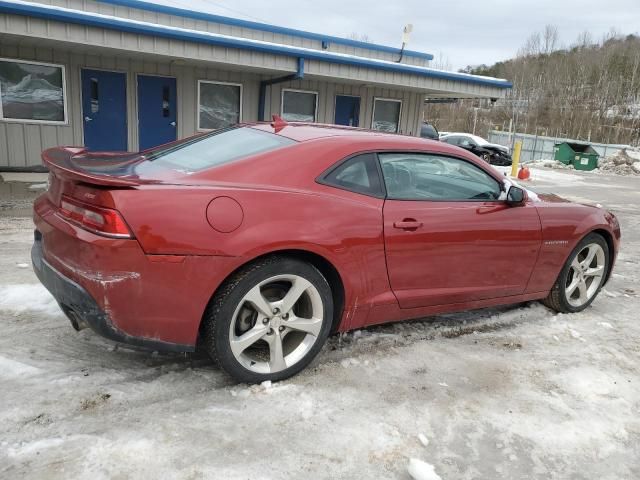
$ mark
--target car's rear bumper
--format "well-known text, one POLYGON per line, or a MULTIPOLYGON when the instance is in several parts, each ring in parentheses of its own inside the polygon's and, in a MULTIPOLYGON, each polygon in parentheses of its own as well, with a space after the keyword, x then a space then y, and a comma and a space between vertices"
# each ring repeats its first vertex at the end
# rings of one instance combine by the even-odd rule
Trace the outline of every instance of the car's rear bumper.
POLYGON ((194 350, 194 346, 147 339, 129 335, 116 328, 112 323, 107 313, 103 311, 93 297, 81 286, 58 271, 43 258, 42 235, 37 229, 34 236, 34 242, 31 252, 33 268, 38 278, 54 297, 77 331, 87 326, 100 335, 111 340, 141 347, 162 351, 186 352, 194 350))
POLYGON ((211 297, 222 281, 239 265, 240 258, 208 255, 148 255, 137 240, 108 238, 83 229, 59 216, 53 204, 44 193, 34 203, 34 222, 41 235, 37 239, 34 255, 41 261, 34 261, 34 267, 40 270, 51 269, 58 274, 44 273, 41 279, 62 305, 72 303, 85 306, 87 311, 79 310, 87 323, 99 333, 119 341, 158 348, 185 351, 194 350, 204 312, 211 297), (68 285, 81 287, 80 294, 61 293, 79 290, 68 285), (89 296, 91 302, 77 300, 89 296), (104 323, 108 328, 97 326, 104 323))

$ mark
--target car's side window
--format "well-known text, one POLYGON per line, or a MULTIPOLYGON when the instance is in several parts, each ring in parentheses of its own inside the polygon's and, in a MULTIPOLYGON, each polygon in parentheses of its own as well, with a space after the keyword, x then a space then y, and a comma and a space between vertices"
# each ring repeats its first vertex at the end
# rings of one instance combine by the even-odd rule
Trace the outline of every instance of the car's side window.
POLYGON ((459 137, 453 136, 451 137, 447 137, 443 139, 444 142, 453 145, 458 145, 459 143, 459 137))
POLYGON ((384 192, 377 165, 375 154, 371 153, 366 153, 352 157, 341 163, 322 178, 321 183, 329 185, 346 190, 371 196, 380 197, 384 197, 384 192))
POLYGON ((478 167, 467 161, 461 159, 433 154, 411 153, 380 153, 379 156, 387 192, 387 198, 398 200, 464 201, 476 200, 481 201, 490 201, 497 200, 501 193, 501 187, 498 181, 478 167))

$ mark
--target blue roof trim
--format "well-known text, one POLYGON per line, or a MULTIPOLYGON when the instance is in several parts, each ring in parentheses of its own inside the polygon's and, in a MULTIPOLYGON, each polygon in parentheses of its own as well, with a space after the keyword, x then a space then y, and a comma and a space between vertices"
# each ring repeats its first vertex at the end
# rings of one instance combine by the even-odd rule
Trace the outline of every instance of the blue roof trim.
POLYGON ((154 24, 140 23, 136 21, 111 17, 105 17, 88 12, 70 10, 43 4, 23 4, 0 0, 0 12, 110 29, 137 34, 148 35, 225 47, 251 50, 259 52, 347 65, 358 66, 372 69, 417 75, 420 76, 502 88, 511 88, 512 84, 508 81, 453 72, 448 72, 392 62, 386 62, 324 51, 281 45, 235 37, 219 36, 209 33, 190 30, 184 31, 177 30, 173 27, 154 24))
MULTIPOLYGON (((138 9, 199 20, 214 22, 234 26, 281 34, 296 36, 324 42, 333 43, 389 53, 400 54, 400 49, 392 47, 332 36, 258 22, 250 21, 203 12, 195 11, 138 0, 96 0, 103 3, 138 9)), ((414 51, 405 50, 403 55, 430 60, 434 58, 432 54, 414 51)))

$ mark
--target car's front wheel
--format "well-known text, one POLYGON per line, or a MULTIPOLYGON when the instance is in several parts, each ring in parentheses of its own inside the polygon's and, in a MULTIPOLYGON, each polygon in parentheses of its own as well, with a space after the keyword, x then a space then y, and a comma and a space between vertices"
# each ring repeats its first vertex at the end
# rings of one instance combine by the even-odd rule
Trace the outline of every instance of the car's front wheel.
POLYGON ((485 152, 486 153, 482 153, 481 158, 486 162, 490 164, 491 162, 491 156, 490 154, 485 152))
POLYGON ((552 290, 544 301, 545 305, 559 312, 566 313, 580 312, 592 303, 604 283, 609 266, 609 249, 606 241, 601 235, 593 233, 588 235, 580 241, 567 260, 552 290))
POLYGON ((212 357, 226 372, 239 381, 257 383, 267 380, 281 380, 297 373, 307 366, 321 349, 331 329, 333 314, 333 304, 330 286, 324 277, 314 266, 296 259, 279 256, 272 256, 260 260, 243 268, 226 281, 212 300, 205 315, 202 333, 202 343, 212 357))

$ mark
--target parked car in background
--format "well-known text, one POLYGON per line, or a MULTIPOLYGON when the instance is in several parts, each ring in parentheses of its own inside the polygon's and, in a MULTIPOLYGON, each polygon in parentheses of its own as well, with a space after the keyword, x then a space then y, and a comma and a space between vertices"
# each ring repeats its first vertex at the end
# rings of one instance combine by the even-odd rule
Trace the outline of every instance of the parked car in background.
POLYGON ((560 313, 578 312, 589 306, 611 274, 621 236, 616 216, 602 208, 568 202, 554 195, 537 195, 515 184, 474 155, 442 142, 426 142, 419 138, 349 128, 288 123, 276 118, 272 124, 246 124, 207 133, 138 153, 96 153, 81 147, 51 148, 42 154, 50 173, 49 189, 34 202, 35 232, 32 259, 35 272, 77 329, 88 327, 110 339, 157 350, 192 351, 200 344, 223 369, 240 381, 282 380, 302 370, 319 352, 330 333, 436 314, 540 299, 560 313))
POLYGON ((441 141, 464 148, 481 158, 488 163, 501 166, 511 166, 512 160, 509 149, 501 145, 491 143, 481 137, 475 135, 463 133, 449 133, 440 137, 441 141))
POLYGON ((427 122, 423 122, 420 133, 420 137, 435 140, 439 140, 439 133, 435 126, 427 122))

